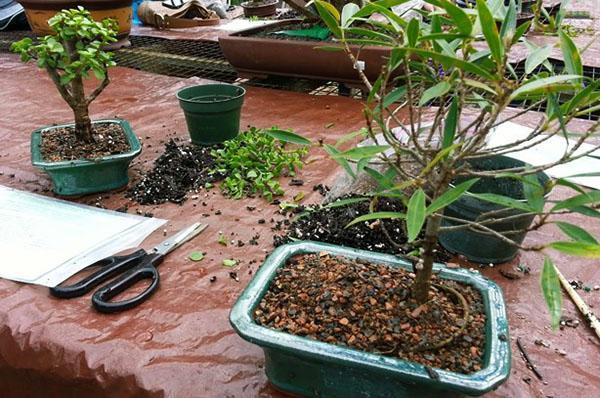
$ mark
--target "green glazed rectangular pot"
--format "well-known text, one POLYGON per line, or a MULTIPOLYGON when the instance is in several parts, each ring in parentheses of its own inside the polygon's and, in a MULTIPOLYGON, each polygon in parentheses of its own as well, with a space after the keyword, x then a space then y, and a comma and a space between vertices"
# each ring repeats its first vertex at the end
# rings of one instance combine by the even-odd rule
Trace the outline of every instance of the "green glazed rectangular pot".
POLYGON ((298 254, 322 252, 410 269, 412 265, 396 256, 307 241, 301 241, 278 247, 267 259, 237 301, 230 314, 230 321, 233 327, 242 338, 263 348, 265 355, 265 368, 268 379, 276 388, 306 397, 333 398, 365 397, 374 398, 407 397, 459 397, 467 395, 478 396, 495 389, 510 376, 511 355, 506 312, 501 290, 496 284, 476 273, 461 269, 450 269, 440 264, 435 265, 434 270, 441 278, 459 281, 474 286, 482 295, 486 313, 486 344, 483 370, 467 375, 436 369, 439 379, 431 379, 424 366, 403 360, 361 351, 293 335, 258 325, 253 318, 253 312, 267 291, 279 267, 283 266, 288 258, 298 254))
POLYGON ((91 160, 78 160, 54 162, 47 162, 42 158, 41 149, 42 135, 46 131, 58 128, 75 126, 73 123, 54 126, 48 126, 35 130, 31 137, 31 156, 33 165, 45 171, 51 178, 53 182, 53 191, 59 195, 68 196, 81 195, 112 190, 127 185, 129 180, 128 175, 128 167, 132 160, 141 153, 141 144, 127 121, 120 119, 105 119, 96 121, 92 123, 117 123, 123 128, 131 149, 125 153, 113 155, 91 160))

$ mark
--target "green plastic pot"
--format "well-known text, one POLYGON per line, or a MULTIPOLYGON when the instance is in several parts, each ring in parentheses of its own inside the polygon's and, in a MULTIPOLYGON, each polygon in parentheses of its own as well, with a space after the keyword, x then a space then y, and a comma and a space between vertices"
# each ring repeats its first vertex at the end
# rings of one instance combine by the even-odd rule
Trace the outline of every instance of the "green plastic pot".
MULTIPOLYGON (((508 221, 496 222, 485 225, 519 244, 523 242, 526 235, 526 230, 532 223, 534 215, 517 216, 525 212, 478 199, 471 196, 465 195, 444 209, 444 214, 451 217, 471 221, 485 221, 489 218, 482 215, 493 211, 495 218, 515 216, 508 221), (507 231, 522 231, 514 233, 507 233, 507 231)), ((439 241, 443 247, 452 252, 463 255, 472 262, 491 264, 507 262, 515 258, 518 252, 517 247, 492 235, 475 231, 466 228, 458 230, 441 233, 439 237, 439 241)), ((492 193, 507 196, 518 200, 525 201, 521 182, 511 178, 482 178, 468 190, 473 193, 492 193)), ((527 166, 524 162, 505 156, 494 156, 492 157, 469 162, 481 170, 499 170, 527 166)), ((539 181, 544 187, 549 178, 545 173, 541 172, 536 175, 539 181)), ((441 226, 451 226, 460 225, 459 222, 444 220, 441 226)), ((459 183, 464 180, 458 180, 454 183, 459 183)))
POLYGON ((41 153, 41 143, 43 133, 52 129, 75 126, 72 124, 66 124, 55 126, 47 126, 34 131, 31 137, 31 150, 32 164, 46 172, 51 178, 53 182, 53 190, 56 194, 66 196, 82 195, 87 194, 112 190, 128 185, 128 167, 132 160, 141 153, 141 145, 127 121, 120 119, 105 119, 96 121, 92 123, 115 123, 120 125, 123 129, 131 148, 129 152, 113 155, 91 160, 80 160, 53 162, 48 162, 43 159, 41 153))
POLYGON ((206 84, 184 88, 176 94, 184 113, 189 133, 194 144, 203 145, 217 144, 236 137, 239 131, 241 111, 246 90, 242 87, 229 84, 206 84))
POLYGON ((433 268, 440 278, 467 283, 478 289, 483 298, 487 318, 484 366, 480 371, 467 375, 436 369, 439 379, 432 379, 423 365, 318 341, 268 328, 254 322, 253 313, 276 275, 277 269, 285 264, 288 258, 298 254, 327 252, 332 254, 410 269, 412 265, 396 256, 307 241, 301 241, 278 247, 265 261, 237 301, 230 314, 230 321, 234 329, 242 338, 263 348, 265 356, 265 369, 268 379, 276 388, 306 397, 355 398, 363 397, 376 398, 403 397, 408 398, 478 396, 495 389, 510 376, 511 354, 508 336, 508 323, 502 293, 497 285, 477 273, 461 269, 451 269, 437 263, 433 268))

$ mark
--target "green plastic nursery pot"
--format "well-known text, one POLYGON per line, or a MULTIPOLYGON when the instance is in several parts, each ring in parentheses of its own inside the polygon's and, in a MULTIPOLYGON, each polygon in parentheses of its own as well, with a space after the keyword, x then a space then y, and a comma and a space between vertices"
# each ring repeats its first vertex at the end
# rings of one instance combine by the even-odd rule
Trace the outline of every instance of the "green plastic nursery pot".
POLYGON ((189 133, 194 144, 205 145, 217 144, 236 137, 239 131, 240 116, 246 90, 242 87, 229 84, 208 84, 188 87, 181 90, 176 94, 184 113, 189 133))
MULTIPOLYGON (((517 243, 522 243, 526 235, 525 229, 529 227, 534 219, 534 215, 517 216, 525 212, 478 199, 472 196, 465 195, 444 209, 444 214, 451 217, 471 221, 484 221, 489 218, 484 213, 493 212, 495 218, 514 216, 510 220, 485 224, 490 228, 502 234, 517 243), (507 231, 522 231, 509 233, 507 231)), ((452 252, 463 255, 470 261, 481 263, 503 263, 511 260, 518 254, 518 248, 492 235, 464 228, 459 230, 447 231, 440 234, 439 241, 443 247, 452 252)), ((521 182, 511 178, 482 178, 468 191, 474 193, 494 193, 525 201, 521 182)), ((524 162, 504 156, 494 156, 489 158, 469 162, 480 170, 499 170, 526 166, 524 162)), ((545 173, 541 172, 536 175, 539 181, 544 187, 549 178, 545 173)), ((459 222, 444 220, 442 226, 452 226, 459 225, 459 222)))
POLYGON ((378 398, 403 397, 408 398, 478 396, 495 389, 509 377, 511 360, 511 354, 508 336, 508 323, 502 293, 497 285, 477 273, 461 269, 451 269, 437 263, 434 267, 435 272, 442 278, 468 283, 480 291, 483 298, 487 318, 486 325, 486 345, 483 370, 467 375, 436 369, 439 379, 432 379, 423 365, 318 341, 268 328, 254 322, 253 313, 276 275, 277 269, 285 264, 288 258, 298 254, 326 252, 337 255, 388 264, 393 267, 412 269, 412 265, 396 256, 307 241, 301 241, 278 247, 266 260, 237 301, 230 314, 230 321, 233 327, 242 338, 263 348, 265 356, 265 368, 268 379, 276 388, 306 397, 335 398, 361 397, 378 398))
POLYGON ((31 150, 32 164, 48 173, 53 182, 53 191, 57 194, 66 196, 81 195, 112 190, 127 185, 129 180, 127 171, 130 163, 141 151, 141 145, 127 121, 119 119, 96 120, 92 123, 118 123, 123 129, 131 148, 129 152, 113 155, 91 160, 80 160, 53 162, 48 162, 43 159, 41 153, 42 134, 46 131, 58 128, 75 126, 72 124, 66 124, 55 126, 47 126, 34 131, 31 137, 31 150))

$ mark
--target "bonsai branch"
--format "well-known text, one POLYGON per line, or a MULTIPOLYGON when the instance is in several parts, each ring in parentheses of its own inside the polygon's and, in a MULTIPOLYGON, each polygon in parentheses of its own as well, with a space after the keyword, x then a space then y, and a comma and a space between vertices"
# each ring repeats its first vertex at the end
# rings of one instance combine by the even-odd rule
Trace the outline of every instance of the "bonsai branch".
POLYGON ((87 98, 86 101, 88 105, 97 98, 100 93, 107 87, 110 82, 108 75, 106 73, 105 77, 100 84, 87 98))

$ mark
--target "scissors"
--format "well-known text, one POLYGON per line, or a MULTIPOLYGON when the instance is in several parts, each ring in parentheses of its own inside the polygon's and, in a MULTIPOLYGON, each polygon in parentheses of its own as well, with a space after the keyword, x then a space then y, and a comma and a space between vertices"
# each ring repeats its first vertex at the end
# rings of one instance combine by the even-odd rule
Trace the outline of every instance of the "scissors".
POLYGON ((204 231, 208 225, 199 223, 195 223, 165 240, 149 252, 141 249, 127 255, 106 257, 90 266, 100 266, 100 269, 90 275, 71 285, 61 286, 50 288, 50 293, 54 296, 60 298, 72 298, 84 295, 103 282, 117 275, 119 276, 98 289, 92 296, 92 303, 95 309, 104 313, 111 313, 123 311, 135 307, 150 297, 158 287, 160 278, 156 267, 161 263, 167 254, 204 231), (135 297, 117 302, 109 301, 114 297, 143 279, 150 279, 151 283, 144 291, 135 297))

